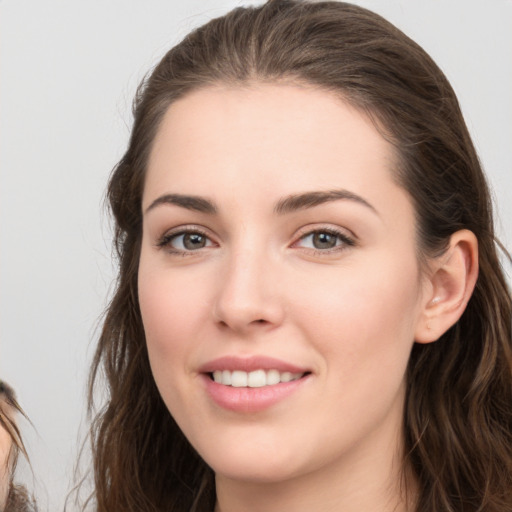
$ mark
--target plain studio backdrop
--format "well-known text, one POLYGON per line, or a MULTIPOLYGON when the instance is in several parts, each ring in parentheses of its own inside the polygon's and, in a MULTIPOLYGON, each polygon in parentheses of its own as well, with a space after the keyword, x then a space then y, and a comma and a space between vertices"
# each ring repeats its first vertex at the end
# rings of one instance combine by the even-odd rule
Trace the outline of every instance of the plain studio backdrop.
MULTIPOLYGON (((103 206, 104 190, 110 171, 124 152, 131 124, 131 102, 139 81, 169 48, 193 28, 243 2, 222 0, 0 0, 0 145, 0 243, 1 341, 0 376, 16 388, 21 403, 34 425, 22 424, 34 472, 23 475, 40 499, 41 510, 61 510, 72 480, 78 450, 87 426, 85 416, 86 375, 97 336, 99 320, 112 287, 111 230, 103 206)), ((371 0, 354 2, 381 13, 424 47, 446 73, 458 95, 467 122, 494 191, 498 233, 510 251, 512 239, 512 0, 371 0)))

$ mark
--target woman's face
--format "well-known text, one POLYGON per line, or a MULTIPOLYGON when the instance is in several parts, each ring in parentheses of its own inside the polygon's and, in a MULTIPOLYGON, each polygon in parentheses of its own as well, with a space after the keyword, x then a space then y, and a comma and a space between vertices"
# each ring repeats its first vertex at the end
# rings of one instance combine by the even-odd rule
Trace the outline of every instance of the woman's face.
POLYGON ((393 180, 394 152, 368 119, 329 93, 318 89, 291 85, 257 84, 243 88, 213 87, 196 91, 174 103, 166 114, 152 148, 143 198, 143 236, 139 273, 139 298, 153 376, 165 403, 187 438, 220 478, 272 483, 312 473, 381 471, 399 451, 405 387, 404 375, 425 300, 416 256, 414 214, 410 198, 393 180))
MULTIPOLYGON (((0 510, 4 510, 5 504, 7 500, 11 478, 11 470, 12 463, 11 456, 13 443, 10 435, 6 429, 0 424, 0 510)), ((6 415, 7 418, 14 418, 14 413, 11 407, 6 402, 3 396, 0 396, 0 407, 2 410, 2 414, 6 415)))

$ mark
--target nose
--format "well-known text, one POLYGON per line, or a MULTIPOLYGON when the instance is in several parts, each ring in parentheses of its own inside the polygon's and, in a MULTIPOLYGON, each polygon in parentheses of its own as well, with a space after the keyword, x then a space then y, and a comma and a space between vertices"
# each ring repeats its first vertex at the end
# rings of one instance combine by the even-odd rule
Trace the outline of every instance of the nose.
POLYGON ((275 327, 282 323, 284 314, 283 304, 281 299, 282 291, 279 281, 277 265, 262 251, 255 251, 248 249, 240 251, 226 261, 224 270, 219 277, 219 285, 213 312, 214 318, 222 327, 226 327, 242 335, 246 335, 256 330, 275 327))

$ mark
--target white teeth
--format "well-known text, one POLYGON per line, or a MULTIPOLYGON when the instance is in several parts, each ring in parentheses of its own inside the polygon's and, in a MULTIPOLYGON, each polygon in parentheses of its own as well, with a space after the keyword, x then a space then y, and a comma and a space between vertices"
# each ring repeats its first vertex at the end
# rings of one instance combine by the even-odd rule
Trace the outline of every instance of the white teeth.
POLYGON ((247 372, 241 371, 233 371, 231 374, 231 385, 234 387, 247 387, 248 376, 247 372))
POLYGON ((231 373, 229 370, 226 370, 222 371, 222 380, 221 382, 227 385, 231 385, 231 373))
POLYGON ((249 387, 254 388, 275 385, 281 382, 289 382, 301 378, 303 373, 280 372, 276 369, 266 370, 261 369, 250 372, 237 370, 233 371, 225 370, 218 370, 213 372, 213 380, 217 383, 234 387, 249 387))
POLYGON ((269 370, 266 374, 267 385, 274 385, 282 381, 280 379, 280 375, 279 371, 275 370, 269 370))
POLYGON ((292 379, 293 378, 291 373, 289 372, 283 372, 280 376, 281 382, 290 382, 292 379))
POLYGON ((266 375, 264 370, 258 370, 256 371, 250 372, 248 375, 248 386, 251 387, 261 387, 266 385, 266 375))

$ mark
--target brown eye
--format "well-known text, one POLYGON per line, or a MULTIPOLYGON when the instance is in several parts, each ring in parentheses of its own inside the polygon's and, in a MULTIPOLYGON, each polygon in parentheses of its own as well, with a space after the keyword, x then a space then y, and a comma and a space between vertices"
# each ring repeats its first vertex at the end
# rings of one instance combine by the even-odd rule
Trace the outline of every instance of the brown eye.
POLYGON ((317 232, 312 235, 312 244, 315 249, 329 249, 334 247, 337 245, 338 237, 332 233, 322 232, 317 232))
POLYGON ((188 234, 181 235, 183 239, 182 243, 184 248, 188 250, 195 250, 200 249, 206 246, 207 238, 201 234, 197 233, 186 233, 188 234))
POLYGON ((166 235, 158 242, 157 246, 167 248, 169 252, 182 253, 186 253, 198 250, 215 245, 210 239, 211 238, 200 232, 191 230, 189 231, 183 231, 176 233, 171 233, 166 235))
POLYGON ((316 230, 308 233, 300 238, 298 242, 294 246, 306 249, 312 249, 318 251, 328 251, 334 249, 336 250, 345 248, 348 246, 354 246, 355 242, 343 233, 329 230, 316 230))

